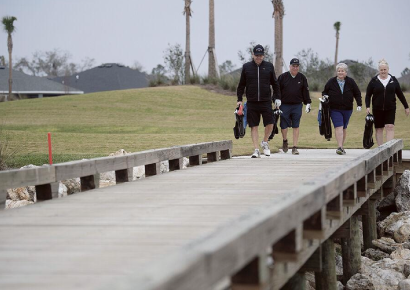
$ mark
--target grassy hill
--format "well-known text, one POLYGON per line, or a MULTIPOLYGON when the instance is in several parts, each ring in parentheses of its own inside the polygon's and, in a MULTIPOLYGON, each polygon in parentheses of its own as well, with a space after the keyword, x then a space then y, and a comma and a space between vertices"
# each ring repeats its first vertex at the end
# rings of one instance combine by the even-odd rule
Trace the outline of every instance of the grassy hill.
MULTIPOLYGON (((237 97, 216 94, 194 86, 179 86, 177 87, 164 87, 105 92, 74 96, 67 96, 0 103, 0 123, 2 128, 1 139, 8 138, 11 149, 17 150, 15 166, 31 163, 40 165, 48 161, 47 132, 52 132, 54 163, 92 157, 105 156, 122 148, 129 152, 194 143, 233 139, 234 143, 233 155, 251 154, 253 150, 249 132, 243 139, 236 140, 233 136, 234 117, 233 113, 237 97)), ((300 147, 311 148, 337 148, 335 138, 329 142, 319 135, 317 121, 318 93, 313 93, 313 111, 309 114, 302 113, 300 147)), ((346 148, 362 148, 362 136, 365 112, 354 112, 348 131, 346 148)), ((406 149, 410 149, 410 118, 405 118, 404 110, 399 102, 396 123, 396 138, 404 138, 406 149)), ((273 152, 282 142, 279 134, 270 143, 273 152)), ((262 137, 262 127, 259 133, 262 137)), ((410 95, 406 94, 409 101, 410 95)))

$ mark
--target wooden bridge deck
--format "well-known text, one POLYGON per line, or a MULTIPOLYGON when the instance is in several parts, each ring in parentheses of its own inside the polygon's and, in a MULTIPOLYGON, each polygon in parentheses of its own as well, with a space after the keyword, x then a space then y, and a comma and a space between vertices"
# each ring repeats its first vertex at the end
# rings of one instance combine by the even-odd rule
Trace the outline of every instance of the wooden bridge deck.
MULTIPOLYGON (((219 279, 217 271, 243 263, 235 261, 231 263, 233 253, 237 260, 248 259, 248 252, 241 256, 240 243, 231 250, 225 250, 225 244, 232 246, 231 235, 241 235, 237 230, 255 222, 254 218, 268 217, 275 218, 275 213, 289 219, 288 229, 281 224, 271 226, 271 231, 278 231, 277 240, 300 223, 294 219, 299 216, 302 221, 312 214, 307 212, 310 205, 292 206, 296 200, 303 199, 315 180, 346 166, 370 150, 349 150, 347 155, 338 157, 333 150, 301 150, 301 155, 277 154, 259 159, 235 158, 206 164, 104 188, 97 189, 16 209, 0 211, 0 289, 182 289, 163 282, 182 277, 185 289, 206 289, 216 281, 201 282, 199 264, 193 261, 206 258, 202 254, 217 248, 222 257, 208 263, 209 267, 202 272, 216 271, 211 275, 219 279), (213 262, 219 264, 212 269, 213 262), (184 274, 192 270, 192 275, 184 274)), ((320 210, 327 201, 314 195, 305 200, 310 204, 317 202, 316 208, 320 210)), ((259 238, 265 243, 266 235, 254 232, 248 243, 260 243, 259 238)), ((232 268, 230 272, 239 270, 232 268)))

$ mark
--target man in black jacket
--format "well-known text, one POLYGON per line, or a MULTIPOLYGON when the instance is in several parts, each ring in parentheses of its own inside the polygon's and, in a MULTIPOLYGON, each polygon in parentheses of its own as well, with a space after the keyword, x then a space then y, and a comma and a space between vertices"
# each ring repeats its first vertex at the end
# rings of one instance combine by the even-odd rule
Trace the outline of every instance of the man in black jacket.
POLYGON ((258 44, 253 49, 253 61, 244 64, 237 90, 237 105, 242 104, 243 96, 246 87, 247 109, 247 121, 251 130, 251 136, 255 150, 251 157, 256 158, 260 158, 258 128, 262 114, 263 122, 265 128, 264 137, 261 143, 265 156, 270 156, 270 149, 268 144, 268 140, 273 128, 272 103, 275 100, 275 104, 278 109, 281 104, 280 89, 275 73, 273 64, 269 62, 264 61, 264 49, 262 45, 258 44), (272 94, 271 85, 273 89, 275 97, 274 99, 272 94))
POLYGON ((288 151, 288 144, 287 135, 289 127, 293 128, 293 142, 292 155, 299 155, 297 148, 299 133, 299 126, 302 113, 303 102, 306 106, 306 113, 310 113, 311 102, 307 78, 301 73, 299 73, 299 59, 293 58, 290 62, 289 71, 282 74, 277 78, 280 86, 281 96, 281 108, 282 114, 280 118, 280 124, 283 140, 282 148, 285 153, 288 151))

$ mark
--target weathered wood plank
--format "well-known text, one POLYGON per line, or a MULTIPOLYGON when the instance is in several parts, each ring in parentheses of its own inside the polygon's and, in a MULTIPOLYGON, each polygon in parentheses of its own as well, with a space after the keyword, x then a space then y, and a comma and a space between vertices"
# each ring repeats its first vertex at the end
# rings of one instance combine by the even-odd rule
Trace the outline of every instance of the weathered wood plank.
POLYGON ((46 165, 40 167, 32 168, 3 171, 0 172, 0 190, 5 190, 24 186, 29 185, 37 185, 50 183, 56 181, 56 176, 55 167, 46 165))

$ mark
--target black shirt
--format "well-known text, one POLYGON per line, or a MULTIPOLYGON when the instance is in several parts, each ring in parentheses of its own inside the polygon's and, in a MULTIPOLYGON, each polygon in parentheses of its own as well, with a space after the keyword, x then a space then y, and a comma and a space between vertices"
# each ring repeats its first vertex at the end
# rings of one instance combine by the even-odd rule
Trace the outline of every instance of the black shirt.
POLYGON ((275 73, 273 64, 269 62, 263 61, 259 66, 253 61, 243 64, 241 76, 237 89, 237 100, 242 102, 243 94, 246 87, 246 95, 247 101, 253 101, 264 102, 273 100, 272 96, 271 87, 272 86, 275 95, 275 99, 280 99, 280 92, 279 85, 275 73))
POLYGON ((293 78, 290 72, 285 72, 279 76, 278 80, 280 88, 281 94, 281 98, 282 104, 299 104, 303 102, 305 105, 311 103, 311 101, 309 93, 309 89, 307 79, 302 73, 299 73, 293 78))

